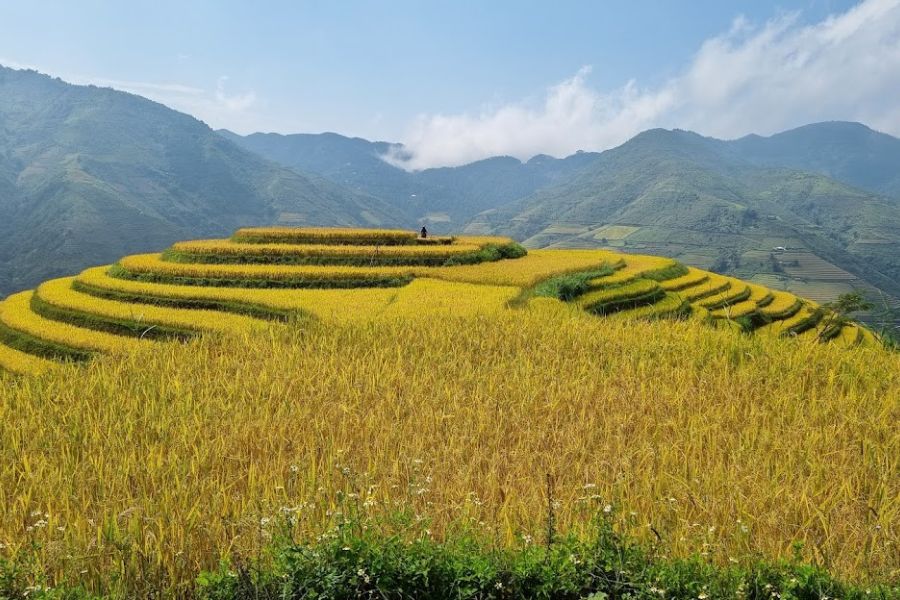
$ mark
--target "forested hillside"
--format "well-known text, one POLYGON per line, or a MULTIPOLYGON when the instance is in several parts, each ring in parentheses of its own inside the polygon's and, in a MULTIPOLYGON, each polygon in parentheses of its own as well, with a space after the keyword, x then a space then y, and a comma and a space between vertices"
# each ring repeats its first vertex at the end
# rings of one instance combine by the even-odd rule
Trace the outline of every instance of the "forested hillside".
POLYGON ((94 86, 75 86, 32 71, 15 71, 0 66, 0 293, 25 288, 47 278, 115 259, 123 253, 158 249, 182 238, 224 234, 238 226, 279 222, 342 225, 395 225, 403 222, 402 214, 375 198, 342 188, 319 176, 302 174, 277 165, 226 141, 197 119, 137 96, 94 86))

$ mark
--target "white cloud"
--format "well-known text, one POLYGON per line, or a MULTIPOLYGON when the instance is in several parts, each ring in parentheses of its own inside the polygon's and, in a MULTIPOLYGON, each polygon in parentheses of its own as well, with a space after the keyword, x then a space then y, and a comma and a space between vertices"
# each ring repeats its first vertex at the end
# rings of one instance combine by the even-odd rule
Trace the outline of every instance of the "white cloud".
POLYGON ((252 109, 258 105, 258 98, 253 90, 235 94, 228 93, 226 86, 229 80, 229 76, 219 76, 215 89, 211 90, 175 83, 140 82, 92 78, 72 78, 73 83, 86 83, 114 88, 143 96, 202 119, 214 127, 224 127, 243 128, 248 121, 254 120, 256 116, 252 109))
POLYGON ((218 79, 215 97, 217 102, 229 111, 237 112, 244 111, 256 104, 256 95, 254 91, 251 91, 235 95, 230 95, 226 93, 225 85, 229 77, 223 76, 218 79))
POLYGON ((579 149, 599 150, 618 145, 644 129, 655 127, 680 127, 727 139, 751 133, 768 134, 803 124, 825 120, 858 120, 889 133, 900 135, 900 0, 867 0, 846 12, 810 25, 801 24, 797 13, 780 16, 758 27, 739 16, 728 31, 704 42, 682 73, 654 89, 642 89, 635 80, 607 93, 588 86, 589 67, 581 68, 574 76, 548 89, 542 103, 523 102, 485 108, 475 114, 421 115, 412 122, 404 136, 407 155, 386 157, 391 162, 410 169, 463 164, 485 157, 504 154, 526 159, 541 152, 563 157, 579 149))

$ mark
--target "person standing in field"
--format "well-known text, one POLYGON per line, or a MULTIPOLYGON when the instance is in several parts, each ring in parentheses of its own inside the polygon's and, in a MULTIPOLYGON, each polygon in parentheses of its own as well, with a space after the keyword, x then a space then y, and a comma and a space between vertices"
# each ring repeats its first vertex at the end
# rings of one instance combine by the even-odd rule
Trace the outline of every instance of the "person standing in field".
POLYGON ((425 239, 426 237, 427 239, 427 230, 425 226, 424 225, 421 229, 420 234, 421 238, 425 239))

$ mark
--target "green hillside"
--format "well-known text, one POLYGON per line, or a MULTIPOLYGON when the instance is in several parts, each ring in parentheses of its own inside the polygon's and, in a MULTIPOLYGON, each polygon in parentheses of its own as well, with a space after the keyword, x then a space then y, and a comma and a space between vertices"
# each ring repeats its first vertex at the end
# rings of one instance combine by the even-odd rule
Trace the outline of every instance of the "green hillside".
POLYGON ((765 285, 787 289, 816 300, 828 300, 857 287, 872 294, 883 292, 891 302, 900 296, 900 256, 897 252, 900 208, 890 200, 808 172, 752 166, 731 152, 722 152, 720 143, 689 132, 656 130, 643 133, 622 146, 602 154, 600 159, 572 180, 475 217, 466 231, 510 235, 533 247, 610 247, 621 251, 669 255, 691 265, 740 276, 765 285))
POLYGON ((402 223, 403 215, 378 199, 342 188, 318 176, 300 174, 276 165, 227 141, 198 120, 135 95, 89 86, 75 86, 32 71, 0 69, 0 292, 10 292, 89 265, 113 260, 125 253, 152 249, 189 237, 224 234, 239 226, 280 222, 343 225, 381 225, 402 223))
POLYGON ((860 123, 842 122, 827 122, 804 126, 768 137, 752 135, 730 142, 722 142, 726 147, 744 159, 758 165, 789 167, 822 174, 847 184, 895 199, 900 201, 900 139, 875 131, 860 123))
POLYGON ((345 137, 334 133, 285 135, 256 133, 248 136, 240 136, 228 131, 219 131, 223 136, 262 156, 299 171, 316 173, 340 185, 375 196, 403 211, 438 232, 444 233, 457 230, 473 216, 483 211, 531 194, 537 190, 567 179, 598 158, 598 153, 581 152, 561 160, 540 154, 525 163, 511 157, 494 157, 458 167, 427 169, 415 172, 408 172, 387 162, 382 158, 392 149, 403 152, 403 145, 345 137))

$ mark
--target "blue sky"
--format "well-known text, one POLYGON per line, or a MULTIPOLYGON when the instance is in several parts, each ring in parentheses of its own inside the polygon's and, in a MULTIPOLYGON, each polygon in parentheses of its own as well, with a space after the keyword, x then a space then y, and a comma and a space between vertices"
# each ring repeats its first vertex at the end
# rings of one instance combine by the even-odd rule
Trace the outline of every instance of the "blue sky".
MULTIPOLYGON (((817 64, 823 52, 835 57, 897 51, 898 0, 869 0, 863 4, 839 0, 767 1, 684 0, 567 2, 361 2, 99 1, 32 1, 0 3, 0 64, 31 67, 73 82, 106 85, 145 95, 218 126, 239 131, 317 132, 325 131, 407 142, 420 155, 419 166, 457 163, 499 152, 525 157, 539 151, 562 155, 579 147, 598 149, 618 143, 646 126, 680 126, 723 137, 742 135, 742 128, 765 133, 823 118, 870 119, 883 129, 892 129, 896 115, 889 105, 876 110, 852 94, 838 105, 812 109, 809 102, 841 84, 814 72, 806 93, 799 95, 790 114, 771 116, 773 97, 754 99, 753 86, 780 86, 779 95, 796 95, 785 87, 789 72, 774 81, 772 74, 799 55, 812 62, 796 68, 832 72, 830 64, 817 64), (696 86, 714 87, 709 96, 721 96, 721 81, 729 82, 719 105, 697 97, 696 86), (855 27, 845 48, 833 48, 834 31, 855 27), (745 114, 704 119, 749 101, 745 114), (732 82, 736 70, 747 74, 745 80, 732 82)), ((867 88, 868 97, 893 92, 894 76, 886 87, 867 88)))

